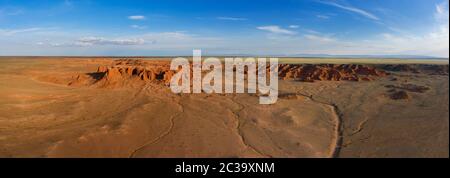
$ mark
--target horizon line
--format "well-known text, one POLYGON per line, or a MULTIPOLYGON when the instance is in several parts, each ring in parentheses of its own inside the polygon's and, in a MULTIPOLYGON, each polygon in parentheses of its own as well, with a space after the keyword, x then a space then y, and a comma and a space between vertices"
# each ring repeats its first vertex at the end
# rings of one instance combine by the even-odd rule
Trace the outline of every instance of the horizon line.
MULTIPOLYGON (((410 55, 336 55, 314 56, 313 54, 310 56, 294 56, 284 55, 286 56, 280 55, 281 56, 273 55, 274 56, 268 55, 202 55, 202 57, 250 57, 273 58, 314 58, 318 59, 322 58, 329 59, 408 59, 412 60, 417 59, 424 59, 445 60, 449 60, 449 57, 436 57, 432 56, 410 55)), ((120 55, 0 55, 0 58, 17 57, 31 58, 32 57, 50 57, 54 58, 58 57, 71 58, 160 58, 181 57, 192 57, 192 55, 156 55, 152 56, 142 55, 128 55, 124 56, 120 55)))

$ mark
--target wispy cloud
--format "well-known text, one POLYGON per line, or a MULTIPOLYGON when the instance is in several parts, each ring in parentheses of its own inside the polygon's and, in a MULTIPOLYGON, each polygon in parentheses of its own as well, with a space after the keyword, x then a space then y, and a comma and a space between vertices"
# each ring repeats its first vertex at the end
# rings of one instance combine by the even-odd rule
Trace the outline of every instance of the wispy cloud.
POLYGON ((90 45, 140 45, 145 43, 145 40, 139 38, 125 39, 108 39, 100 37, 86 37, 82 38, 77 41, 79 44, 90 45))
POLYGON ((289 28, 295 29, 299 28, 299 25, 290 25, 289 28))
POLYGON ((272 26, 265 26, 257 27, 257 29, 270 32, 276 34, 293 35, 297 33, 295 32, 290 30, 284 29, 280 27, 275 25, 270 25, 272 26))
POLYGON ((34 32, 43 30, 43 28, 26 28, 24 29, 0 29, 0 35, 9 36, 10 36, 22 33, 34 32))
POLYGON ((305 38, 309 40, 315 41, 323 43, 330 42, 334 42, 337 40, 329 37, 316 35, 310 34, 306 34, 308 35, 304 35, 305 38))
POLYGON ((309 29, 305 29, 303 30, 307 33, 314 34, 322 34, 320 32, 313 30, 309 29))
POLYGON ((217 17, 218 20, 222 20, 237 21, 244 21, 249 20, 247 18, 235 17, 217 17))
POLYGON ((434 6, 436 7, 435 18, 440 21, 446 21, 448 22, 449 13, 448 6, 449 6, 448 1, 445 1, 441 3, 434 6))
POLYGON ((446 8, 447 4, 444 2, 440 4, 437 4, 436 7, 436 13, 438 14, 442 14, 446 13, 446 8))
POLYGON ((342 5, 335 2, 323 1, 318 1, 324 4, 336 7, 350 12, 358 14, 370 19, 375 20, 380 20, 377 16, 364 10, 360 9, 355 7, 347 6, 342 5))
POLYGON ((25 12, 24 9, 20 8, 12 7, 0 7, 0 16, 14 16, 23 14, 25 12))
POLYGON ((47 43, 49 44, 42 42, 38 42, 35 44, 40 46, 47 45, 54 47, 86 47, 98 45, 102 46, 105 45, 124 46, 128 46, 141 45, 145 44, 145 40, 143 39, 138 38, 126 39, 108 39, 100 37, 85 37, 77 40, 73 42, 61 43, 55 42, 47 43))
POLYGON ((317 15, 316 17, 320 19, 329 19, 330 17, 326 15, 317 15))
POLYGON ((142 30, 147 28, 147 26, 136 25, 132 25, 129 27, 136 29, 142 30))
POLYGON ((133 20, 144 20, 147 18, 145 16, 141 15, 131 15, 133 16, 129 16, 128 19, 133 20))
POLYGON ((99 46, 109 45, 120 46, 129 46, 142 45, 146 44, 144 39, 140 38, 122 38, 112 39, 100 37, 83 37, 75 40, 65 41, 60 41, 58 42, 49 40, 36 42, 35 45, 41 46, 62 47, 80 47, 99 46))

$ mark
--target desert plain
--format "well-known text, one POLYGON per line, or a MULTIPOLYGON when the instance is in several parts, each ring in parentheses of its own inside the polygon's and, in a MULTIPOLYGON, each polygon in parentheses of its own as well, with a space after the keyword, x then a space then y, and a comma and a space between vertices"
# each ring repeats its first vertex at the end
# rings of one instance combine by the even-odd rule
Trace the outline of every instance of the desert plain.
POLYGON ((272 105, 260 105, 258 94, 173 94, 167 84, 173 74, 169 69, 171 58, 47 57, 0 57, 0 157, 37 158, 41 157, 86 158, 97 157, 108 158, 286 158, 383 157, 449 157, 449 91, 448 60, 343 59, 290 58, 280 59, 279 101, 272 105))

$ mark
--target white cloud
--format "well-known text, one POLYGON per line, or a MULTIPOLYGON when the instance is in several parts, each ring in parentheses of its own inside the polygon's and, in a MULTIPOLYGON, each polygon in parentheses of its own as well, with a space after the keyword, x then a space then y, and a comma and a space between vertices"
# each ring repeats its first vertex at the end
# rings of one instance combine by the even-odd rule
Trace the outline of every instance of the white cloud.
POLYGON ((358 14, 370 19, 375 20, 379 20, 379 18, 373 14, 370 13, 364 10, 357 8, 354 7, 341 5, 334 2, 328 2, 320 1, 321 3, 333 6, 344 10, 358 14))
POLYGON ((289 28, 295 29, 299 28, 299 25, 290 25, 289 28))
POLYGON ((35 43, 36 45, 41 46, 48 45, 54 47, 83 47, 99 45, 100 46, 106 45, 121 46, 128 46, 141 45, 145 44, 145 40, 140 38, 127 38, 109 39, 101 37, 82 37, 82 38, 75 40, 70 41, 72 42, 39 42, 35 43))
POLYGON ((446 13, 446 5, 447 7, 446 3, 442 3, 437 5, 436 6, 436 13, 438 14, 442 14, 446 13))
POLYGON ((326 15, 318 15, 315 17, 322 19, 329 19, 330 17, 326 15))
POLYGON ((237 21, 244 21, 249 20, 247 18, 233 17, 217 17, 218 20, 222 20, 237 21))
POLYGON ((6 36, 10 36, 22 33, 34 32, 44 30, 41 28, 26 28, 24 29, 0 29, 0 35, 6 36))
POLYGON ((100 37, 86 37, 79 39, 76 44, 81 45, 87 45, 85 46, 94 45, 141 45, 145 43, 145 40, 139 38, 123 39, 108 39, 100 37))
POLYGON ((215 46, 222 46, 220 44, 224 39, 218 38, 204 37, 180 31, 176 32, 170 32, 152 33, 148 33, 144 35, 139 36, 147 41, 152 41, 152 45, 145 47, 152 49, 157 49, 170 50, 172 49, 177 50, 182 49, 187 50, 191 50, 194 48, 211 48, 215 46))
POLYGON ((306 34, 308 35, 304 35, 305 38, 309 40, 323 43, 331 42, 335 42, 337 40, 329 37, 316 35, 310 34, 306 34))
POLYGON ((312 34, 322 34, 319 32, 314 30, 308 29, 304 29, 305 32, 312 34))
POLYGON ((292 35, 296 34, 296 32, 285 29, 282 28, 278 26, 273 25, 271 26, 265 26, 257 27, 257 29, 270 32, 276 34, 292 35))
POLYGON ((54 47, 85 47, 96 46, 95 50, 105 47, 115 48, 113 46, 119 46, 120 50, 129 49, 137 49, 145 51, 150 50, 173 51, 177 51, 182 50, 189 51, 195 48, 208 48, 212 47, 217 46, 216 44, 220 43, 221 39, 215 38, 202 37, 190 34, 183 32, 162 32, 158 33, 149 33, 141 35, 131 36, 125 36, 118 38, 89 37, 85 37, 74 40, 63 42, 59 42, 45 43, 54 47))
POLYGON ((133 25, 132 25, 129 27, 136 29, 142 30, 147 28, 147 26, 133 25))
POLYGON ((68 46, 72 46, 70 45, 66 45, 59 43, 50 43, 50 46, 55 47, 68 46))
POLYGON ((144 20, 147 18, 145 16, 139 15, 132 15, 134 16, 129 16, 128 19, 133 20, 144 20))
POLYGON ((448 1, 445 1, 441 3, 436 5, 435 19, 442 22, 448 22, 449 18, 449 14, 448 5, 449 7, 448 1))

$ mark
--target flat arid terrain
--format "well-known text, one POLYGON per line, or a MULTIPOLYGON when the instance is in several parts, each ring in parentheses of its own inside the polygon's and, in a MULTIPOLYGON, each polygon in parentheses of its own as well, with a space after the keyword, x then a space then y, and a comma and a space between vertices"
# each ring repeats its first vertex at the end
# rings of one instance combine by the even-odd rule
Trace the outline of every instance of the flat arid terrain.
POLYGON ((169 70, 171 58, 127 58, 1 57, 0 62, 0 157, 47 157, 166 158, 211 158, 269 158, 394 157, 449 157, 449 69, 448 60, 349 59, 336 59, 292 58, 280 59, 279 70, 279 98, 277 104, 260 106, 258 94, 174 94, 167 85, 174 72, 169 70))

